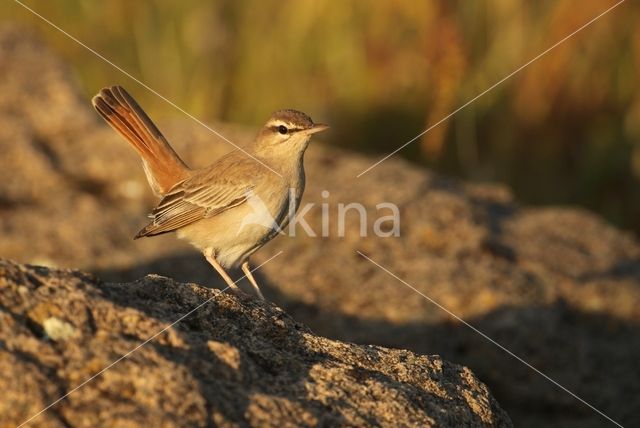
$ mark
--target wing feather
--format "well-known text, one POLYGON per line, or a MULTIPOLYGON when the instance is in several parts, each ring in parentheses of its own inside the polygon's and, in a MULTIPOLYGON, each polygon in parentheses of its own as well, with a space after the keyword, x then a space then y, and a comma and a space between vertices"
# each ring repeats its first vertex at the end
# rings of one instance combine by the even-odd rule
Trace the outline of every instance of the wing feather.
POLYGON ((209 218, 242 204, 246 201, 265 167, 261 167, 253 160, 233 152, 201 172, 178 184, 167 193, 150 215, 152 221, 136 235, 135 239, 146 236, 152 236, 173 231, 204 218, 209 218), (248 166, 252 167, 249 174, 241 174, 248 166), (232 168, 236 170, 236 174, 226 174, 232 168))

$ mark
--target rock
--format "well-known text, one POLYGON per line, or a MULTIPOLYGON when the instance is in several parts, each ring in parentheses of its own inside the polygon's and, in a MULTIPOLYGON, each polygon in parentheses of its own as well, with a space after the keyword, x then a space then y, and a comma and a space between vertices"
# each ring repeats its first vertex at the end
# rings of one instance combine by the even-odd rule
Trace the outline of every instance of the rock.
MULTIPOLYGON (((636 238, 609 225, 588 211, 569 207, 524 207, 516 203, 508 189, 498 185, 461 183, 413 165, 395 156, 356 179, 357 175, 379 159, 313 142, 306 155, 307 189, 302 202, 315 204, 304 217, 319 236, 322 229, 322 204, 327 202, 330 210, 329 237, 309 237, 300 229, 295 237, 279 237, 256 254, 255 265, 283 250, 283 254, 257 271, 267 298, 322 336, 345 341, 406 349, 422 354, 437 354, 470 367, 490 388, 518 426, 560 425, 566 427, 600 426, 607 420, 359 255, 358 250, 386 268, 618 422, 632 425, 640 404, 640 387, 635 376, 640 348, 640 246, 636 238), (394 202, 401 213, 401 237, 379 238, 371 234, 379 202, 394 202), (337 236, 337 204, 359 202, 366 207, 368 237, 359 237, 357 216, 347 217, 345 236, 337 236)), ((82 268, 110 281, 130 282, 151 272, 214 288, 223 284, 199 254, 170 235, 134 241, 130 239, 143 225, 154 202, 134 151, 93 113, 89 94, 80 95, 68 68, 42 44, 12 26, 0 31, 0 165, 0 255, 22 262, 82 268)), ((168 139, 191 166, 203 166, 233 148, 188 118, 157 122, 168 139)), ((215 123, 214 128, 236 143, 248 142, 254 131, 215 123)), ((235 354, 215 344, 209 345, 233 364, 235 354)), ((144 91, 131 81, 125 84, 134 96, 144 91)), ((59 314, 43 312, 40 316, 61 318, 59 314)))
POLYGON ((0 357, 3 367, 12 367, 0 374, 0 387, 5 392, 0 407, 4 425, 18 425, 78 385, 84 385, 49 410, 30 421, 29 426, 233 426, 240 424, 259 426, 377 425, 382 426, 512 426, 509 418, 482 383, 467 369, 434 356, 420 356, 408 351, 345 343, 319 337, 275 306, 244 295, 231 295, 192 284, 183 284, 160 276, 147 276, 133 283, 105 283, 83 272, 22 265, 0 259, 0 357), (58 313, 39 323, 32 313, 58 313), (95 373, 101 373, 85 384, 95 373))
POLYGON ((42 326, 47 337, 55 341, 63 341, 68 339, 72 337, 76 334, 76 329, 70 324, 56 317, 51 317, 44 320, 42 326))

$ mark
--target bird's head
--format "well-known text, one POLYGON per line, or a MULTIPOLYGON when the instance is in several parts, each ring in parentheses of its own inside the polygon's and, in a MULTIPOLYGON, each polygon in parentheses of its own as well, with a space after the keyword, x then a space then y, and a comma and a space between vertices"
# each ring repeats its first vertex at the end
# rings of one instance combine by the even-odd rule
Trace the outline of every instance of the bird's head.
POLYGON ((266 154, 286 154, 284 153, 298 154, 303 153, 307 146, 312 135, 318 132, 328 129, 328 125, 322 124, 315 124, 308 115, 302 112, 291 109, 275 111, 260 131, 254 143, 254 147, 256 151, 266 154))

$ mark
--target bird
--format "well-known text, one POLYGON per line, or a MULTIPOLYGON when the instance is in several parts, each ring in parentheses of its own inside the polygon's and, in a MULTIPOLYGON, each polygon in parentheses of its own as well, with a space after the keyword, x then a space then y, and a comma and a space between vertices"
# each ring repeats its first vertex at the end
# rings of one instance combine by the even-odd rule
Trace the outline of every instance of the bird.
POLYGON ((305 113, 291 109, 279 110, 273 113, 251 143, 244 148, 238 148, 219 158, 208 166, 200 169, 191 169, 178 155, 157 127, 130 94, 121 86, 104 87, 92 100, 93 107, 106 122, 132 145, 142 159, 142 166, 148 182, 155 195, 162 199, 149 215, 151 221, 135 235, 134 239, 175 232, 178 238, 188 241, 199 250, 232 290, 239 289, 226 270, 240 267, 260 299, 264 297, 250 269, 249 258, 287 226, 300 205, 305 186, 304 155, 313 134, 328 129, 328 125, 313 122, 305 113))

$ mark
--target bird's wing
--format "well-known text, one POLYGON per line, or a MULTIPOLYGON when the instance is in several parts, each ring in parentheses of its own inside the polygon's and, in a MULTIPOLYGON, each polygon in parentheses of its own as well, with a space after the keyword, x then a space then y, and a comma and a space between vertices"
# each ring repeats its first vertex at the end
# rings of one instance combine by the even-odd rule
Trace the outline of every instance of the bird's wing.
POLYGON ((255 161, 245 157, 229 156, 220 160, 205 170, 178 184, 167 193, 150 215, 153 221, 138 233, 134 239, 146 236, 151 236, 172 231, 202 219, 212 217, 224 211, 245 203, 260 176, 261 169, 255 161), (256 172, 250 173, 252 169, 256 172))

